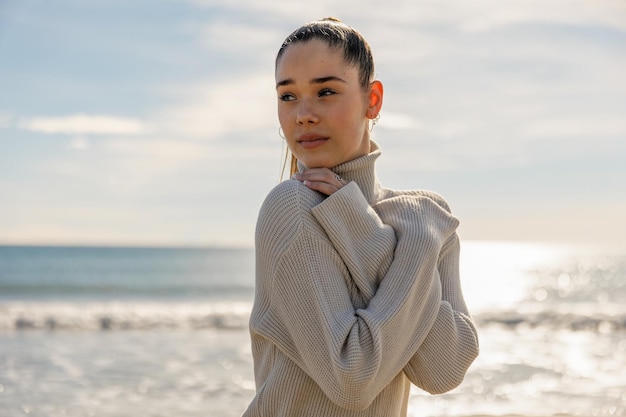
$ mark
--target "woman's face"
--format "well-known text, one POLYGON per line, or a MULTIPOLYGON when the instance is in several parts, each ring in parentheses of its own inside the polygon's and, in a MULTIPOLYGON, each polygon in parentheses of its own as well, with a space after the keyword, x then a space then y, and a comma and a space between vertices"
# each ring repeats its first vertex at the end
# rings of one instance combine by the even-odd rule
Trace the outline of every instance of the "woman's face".
POLYGON ((295 43, 287 48, 277 64, 276 73, 279 120, 291 152, 308 168, 332 167, 369 153, 368 109, 369 105, 369 93, 360 86, 358 67, 345 62, 342 50, 330 47, 322 41, 312 40, 305 42, 295 43))

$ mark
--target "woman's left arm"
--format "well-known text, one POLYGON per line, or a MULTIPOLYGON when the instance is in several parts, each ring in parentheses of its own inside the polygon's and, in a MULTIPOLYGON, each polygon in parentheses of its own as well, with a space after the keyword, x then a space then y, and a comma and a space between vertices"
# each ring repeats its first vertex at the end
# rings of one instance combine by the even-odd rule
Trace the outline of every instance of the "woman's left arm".
MULTIPOLYGON (((414 384, 428 392, 435 394, 449 391, 461 383, 467 370, 478 354, 478 339, 476 330, 468 312, 461 289, 459 269, 459 260, 460 246, 457 232, 451 234, 442 247, 438 256, 436 273, 441 284, 442 295, 435 321, 431 329, 416 353, 404 369, 404 373, 414 384)), ((380 261, 386 257, 378 257, 372 252, 367 253, 363 248, 373 247, 365 240, 357 238, 346 241, 351 245, 345 246, 346 236, 354 236, 354 232, 349 234, 345 229, 345 225, 354 223, 354 219, 338 219, 334 214, 342 211, 335 208, 350 204, 353 199, 349 197, 358 189, 351 183, 347 189, 333 197, 333 204, 331 208, 321 205, 314 209, 313 213, 343 257, 350 271, 352 280, 362 292, 363 301, 366 306, 375 293, 381 278, 389 268, 389 264, 380 261)), ((334 193, 336 186, 331 175, 329 180, 328 170, 318 169, 309 171, 307 178, 318 180, 311 188, 329 195, 334 193)), ((450 213, 450 208, 443 198, 434 193, 426 192, 424 195, 433 201, 446 212, 450 213)))
POLYGON ((454 233, 442 248, 439 258, 437 270, 441 284, 442 292, 442 299, 437 317, 431 329, 414 356, 403 370, 412 383, 432 394, 438 394, 446 392, 458 386, 463 380, 467 370, 479 353, 479 343, 476 329, 470 317, 462 294, 459 271, 459 258, 460 250, 458 234, 454 233))

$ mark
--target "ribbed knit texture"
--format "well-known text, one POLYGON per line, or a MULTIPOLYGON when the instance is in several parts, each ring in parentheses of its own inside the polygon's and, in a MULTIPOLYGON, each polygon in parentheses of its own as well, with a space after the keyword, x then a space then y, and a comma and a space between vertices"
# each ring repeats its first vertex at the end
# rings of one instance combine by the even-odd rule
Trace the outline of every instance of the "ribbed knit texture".
POLYGON ((256 233, 256 291, 250 326, 257 392, 244 417, 405 417, 411 382, 431 393, 445 392, 459 385, 478 352, 478 339, 463 298, 459 276, 459 241, 456 232, 458 220, 452 216, 445 201, 435 193, 423 191, 396 191, 382 188, 376 178, 374 164, 381 152, 372 141, 372 153, 332 169, 350 183, 329 197, 311 190, 297 180, 284 181, 270 192, 260 211, 256 233))

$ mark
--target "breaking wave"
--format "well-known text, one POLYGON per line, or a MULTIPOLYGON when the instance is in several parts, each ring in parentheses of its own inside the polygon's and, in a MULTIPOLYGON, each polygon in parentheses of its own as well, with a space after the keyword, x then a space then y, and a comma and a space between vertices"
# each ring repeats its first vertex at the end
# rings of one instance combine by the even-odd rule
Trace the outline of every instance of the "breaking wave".
MULTIPOLYGON (((98 331, 180 329, 187 330, 220 329, 239 330, 247 329, 252 303, 245 301, 197 302, 178 302, 126 301, 124 302, 12 302, 0 304, 0 331, 59 330, 84 331, 98 331)), ((492 326, 499 326, 509 330, 528 328, 545 328, 608 333, 626 331, 626 314, 622 311, 585 313, 581 312, 543 310, 537 311, 511 311, 485 312, 475 315, 474 319, 479 327, 492 326)))
POLYGON ((196 330, 207 329, 230 329, 239 330, 247 328, 251 305, 247 302, 238 301, 213 303, 207 302, 105 302, 101 303, 87 302, 76 303, 58 302, 16 302, 0 304, 0 331, 57 330, 86 331, 145 330, 174 329, 196 330))

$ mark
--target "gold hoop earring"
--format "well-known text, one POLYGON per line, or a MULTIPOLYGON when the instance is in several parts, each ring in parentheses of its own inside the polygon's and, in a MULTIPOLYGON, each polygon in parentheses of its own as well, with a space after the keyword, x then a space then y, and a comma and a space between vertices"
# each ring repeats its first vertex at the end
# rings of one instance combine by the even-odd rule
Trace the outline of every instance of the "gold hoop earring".
POLYGON ((284 140, 286 139, 282 130, 282 127, 279 127, 278 132, 279 136, 284 140))

